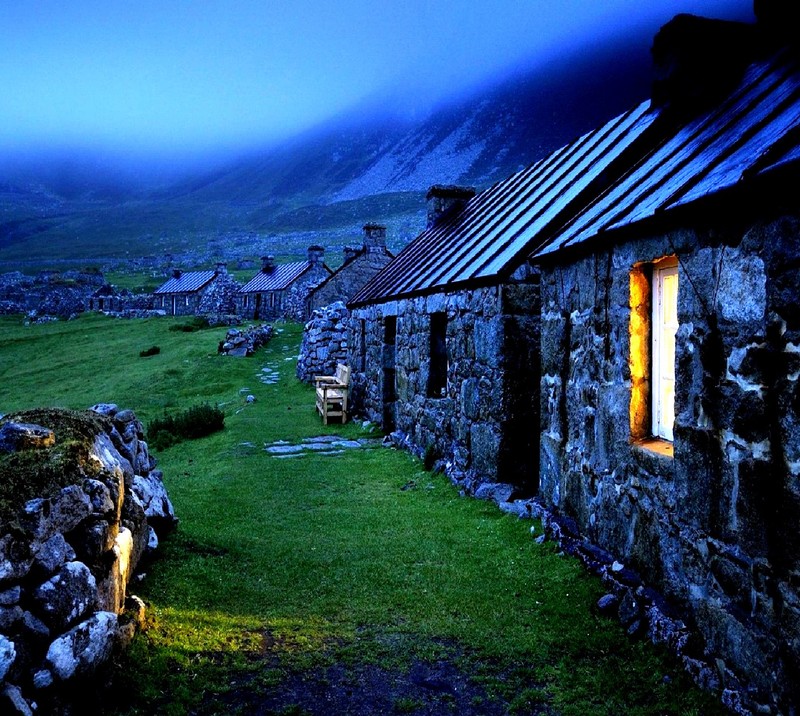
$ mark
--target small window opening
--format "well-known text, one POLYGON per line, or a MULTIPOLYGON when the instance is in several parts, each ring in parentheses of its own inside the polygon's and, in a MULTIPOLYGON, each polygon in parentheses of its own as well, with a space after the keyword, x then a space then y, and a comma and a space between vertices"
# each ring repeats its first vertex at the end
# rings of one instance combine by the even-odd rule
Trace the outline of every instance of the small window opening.
POLYGON ((444 311, 430 314, 430 364, 428 382, 428 397, 440 398, 446 396, 448 362, 446 336, 447 328, 447 319, 444 311))
POLYGON ((384 339, 383 362, 383 390, 384 402, 391 402, 396 400, 396 359, 395 355, 396 347, 397 319, 394 315, 384 318, 384 339))
POLYGON ((366 354, 367 350, 366 331, 366 319, 360 319, 359 347, 360 363, 360 372, 366 372, 366 354))
POLYGON ((675 415, 675 337, 677 329, 678 269, 677 260, 672 256, 657 262, 635 266, 630 275, 630 364, 631 382, 630 425, 632 438, 639 441, 654 438, 672 441, 675 415))

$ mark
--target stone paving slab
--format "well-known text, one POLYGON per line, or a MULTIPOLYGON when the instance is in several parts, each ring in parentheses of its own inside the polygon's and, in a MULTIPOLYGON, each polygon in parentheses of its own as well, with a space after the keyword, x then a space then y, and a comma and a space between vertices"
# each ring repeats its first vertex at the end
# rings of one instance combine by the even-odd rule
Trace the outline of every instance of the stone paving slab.
POLYGON ((310 438, 304 438, 297 444, 292 444, 284 440, 280 440, 264 445, 264 450, 273 456, 282 458, 295 457, 312 454, 317 455, 337 455, 353 449, 373 449, 381 446, 383 442, 381 437, 373 438, 346 439, 333 435, 327 435, 310 438))

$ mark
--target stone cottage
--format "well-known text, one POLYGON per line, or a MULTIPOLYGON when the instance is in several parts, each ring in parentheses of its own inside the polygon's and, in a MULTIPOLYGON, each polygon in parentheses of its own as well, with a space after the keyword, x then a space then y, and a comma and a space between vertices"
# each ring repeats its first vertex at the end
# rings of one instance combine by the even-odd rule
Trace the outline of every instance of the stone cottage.
POLYGON ((369 280, 386 266, 395 256, 386 248, 386 227, 378 224, 368 223, 363 228, 363 242, 361 246, 347 246, 344 250, 344 262, 337 270, 309 293, 308 299, 307 314, 311 315, 313 311, 340 301, 345 303, 357 293, 369 280))
MULTIPOLYGON (((416 451, 431 450, 447 460, 450 474, 471 490, 481 481, 512 483, 568 522, 577 535, 631 568, 621 573, 632 584, 650 584, 667 596, 658 609, 675 609, 702 639, 697 651, 718 668, 695 675, 705 684, 722 689, 725 702, 736 712, 793 713, 800 702, 800 299, 800 211, 796 190, 800 172, 800 65, 797 48, 776 48, 799 35, 789 3, 758 2, 755 27, 679 15, 656 36, 654 98, 471 199, 451 188, 432 188, 430 226, 351 300, 350 350, 356 408, 388 429, 398 429, 416 451)), ((654 605, 651 589, 630 590, 628 606, 654 605)), ((659 620, 646 618, 651 637, 659 639, 659 620)))
POLYGON ((200 307, 205 297, 213 288, 218 281, 229 279, 226 264, 218 263, 215 269, 195 272, 184 272, 179 269, 174 269, 170 278, 154 292, 154 308, 163 310, 169 315, 196 315, 200 313, 200 307))
POLYGON ((739 683, 750 685, 746 697, 729 698, 730 707, 792 714, 800 703, 800 438, 800 209, 796 189, 800 175, 800 66, 796 50, 766 51, 768 34, 763 27, 725 25, 681 15, 661 30, 653 47, 660 78, 654 87, 654 123, 647 153, 625 158, 624 167, 597 198, 573 216, 531 254, 541 277, 541 368, 540 497, 550 508, 574 521, 580 534, 624 561, 677 605, 704 638, 706 653, 717 659, 717 686, 740 695, 739 683))
POLYGON ((385 431, 398 431, 416 451, 444 461, 449 472, 472 491, 483 482, 513 484, 519 493, 535 493, 538 487, 539 360, 539 279, 527 264, 527 256, 549 230, 589 195, 594 196, 603 177, 626 149, 633 147, 652 121, 645 103, 563 149, 481 193, 459 187, 436 185, 428 191, 428 227, 350 301, 349 341, 353 409, 380 423, 385 431))
POLYGON ((324 247, 312 244, 308 249, 306 261, 283 264, 276 264, 272 255, 262 257, 262 270, 242 287, 237 296, 237 311, 242 317, 257 320, 272 320, 278 318, 288 318, 300 321, 306 320, 309 314, 308 307, 308 295, 311 290, 332 275, 332 271, 324 262, 324 247))

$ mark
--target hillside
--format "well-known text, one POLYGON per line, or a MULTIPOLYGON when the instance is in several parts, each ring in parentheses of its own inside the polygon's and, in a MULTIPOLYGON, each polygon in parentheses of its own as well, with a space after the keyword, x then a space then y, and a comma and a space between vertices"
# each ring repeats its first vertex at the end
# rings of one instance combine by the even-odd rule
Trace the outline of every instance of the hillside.
POLYGON ((252 256, 268 251, 287 257, 299 255, 310 241, 320 242, 337 255, 341 246, 358 238, 359 227, 368 220, 387 223, 391 246, 396 249, 416 235, 424 220, 424 192, 432 183, 457 183, 485 187, 539 158, 649 94, 649 37, 629 37, 584 49, 535 66, 514 69, 491 86, 476 88, 414 117, 374 99, 319 128, 272 149, 256 152, 214 171, 196 175, 165 188, 145 188, 141 176, 125 185, 124 174, 90 158, 36 174, 35 166, 0 181, 0 270, 40 266, 64 260, 97 263, 149 255, 175 254, 185 264, 252 256))

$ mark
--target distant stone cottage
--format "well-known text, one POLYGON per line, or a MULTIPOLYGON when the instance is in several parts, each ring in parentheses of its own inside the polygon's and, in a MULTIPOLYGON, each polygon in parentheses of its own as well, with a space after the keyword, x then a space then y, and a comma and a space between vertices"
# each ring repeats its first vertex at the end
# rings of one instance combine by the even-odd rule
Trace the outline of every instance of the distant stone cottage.
POLYGON ((154 291, 154 308, 163 310, 169 315, 199 315, 205 297, 212 291, 216 283, 230 278, 227 274, 227 266, 223 263, 218 263, 215 269, 196 272, 184 272, 178 269, 173 270, 171 278, 154 291))
POLYGON ((288 318, 300 321, 306 320, 309 314, 308 303, 309 292, 333 273, 323 260, 324 250, 323 246, 313 245, 308 248, 307 261, 282 264, 276 264, 272 255, 262 257, 262 270, 242 287, 237 296, 237 308, 239 315, 256 320, 272 320, 278 318, 288 318))
MULTIPOLYGON (((792 10, 779 11, 780 3, 761 4, 778 18, 773 28, 721 23, 681 15, 662 29, 653 47, 659 73, 652 103, 644 103, 473 198, 432 188, 432 224, 353 298, 349 344, 356 411, 402 433, 416 451, 433 450, 447 462, 448 472, 471 492, 490 482, 509 482, 570 522, 577 534, 632 567, 628 605, 657 640, 662 607, 637 579, 656 587, 703 638, 695 653, 717 667, 694 672, 698 680, 723 691, 725 703, 737 712, 792 713, 800 702, 800 241, 800 66, 797 49, 769 50, 775 28, 785 40, 792 10)), ((700 662, 686 657, 690 672, 700 662)))
POLYGON ((394 256, 386 247, 386 226, 370 223, 363 227, 363 242, 361 246, 346 246, 343 264, 320 284, 311 290, 308 296, 308 314, 339 301, 346 302, 356 294, 371 278, 388 265, 394 256))

